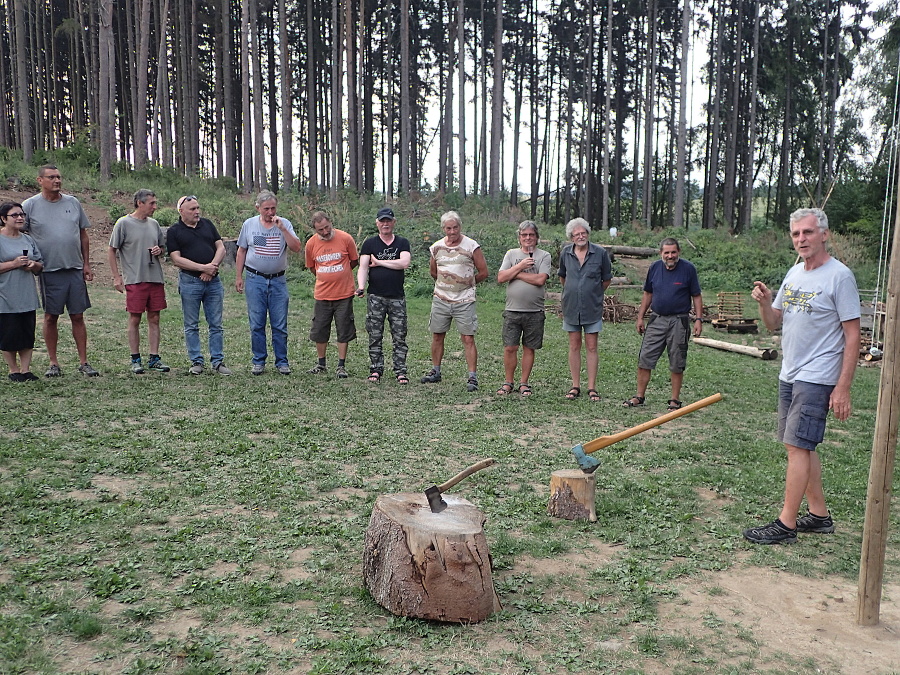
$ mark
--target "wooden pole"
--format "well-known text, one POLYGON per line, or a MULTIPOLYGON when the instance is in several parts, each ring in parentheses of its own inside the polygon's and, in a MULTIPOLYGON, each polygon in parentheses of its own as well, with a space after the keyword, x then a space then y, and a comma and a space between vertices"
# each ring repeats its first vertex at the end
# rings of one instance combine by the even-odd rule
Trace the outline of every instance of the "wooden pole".
POLYGON ((868 485, 858 587, 857 623, 861 625, 877 625, 879 621, 894 465, 900 415, 900 378, 896 371, 900 358, 900 253, 900 197, 898 200, 895 217, 893 244, 889 269, 884 338, 884 352, 868 485))
POLYGON ((751 346, 741 345, 707 338, 695 337, 692 342, 705 346, 736 353, 747 355, 764 360, 773 360, 777 358, 778 352, 774 349, 761 349, 751 346))

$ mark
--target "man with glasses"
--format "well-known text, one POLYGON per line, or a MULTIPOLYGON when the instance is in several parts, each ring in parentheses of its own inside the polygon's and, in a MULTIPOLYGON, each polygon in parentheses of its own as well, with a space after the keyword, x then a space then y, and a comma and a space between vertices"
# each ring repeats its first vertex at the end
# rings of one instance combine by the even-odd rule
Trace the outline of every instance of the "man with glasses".
POLYGON ((551 257, 549 253, 538 249, 538 231, 536 223, 527 219, 518 226, 519 247, 507 251, 497 276, 498 283, 508 283, 503 328, 505 381, 497 391, 497 395, 510 395, 515 389, 523 398, 532 394, 529 378, 533 367, 536 350, 542 347, 545 317, 544 310, 545 287, 551 268, 551 257), (518 350, 520 342, 522 346, 521 377, 518 387, 514 386, 516 368, 518 364, 518 350))
POLYGON ((158 372, 169 372, 170 368, 159 357, 160 337, 160 312, 167 307, 165 293, 163 268, 158 258, 164 251, 163 234, 158 222, 152 217, 158 203, 155 193, 147 189, 139 189, 133 196, 134 211, 118 220, 113 228, 108 249, 108 261, 114 280, 115 289, 126 296, 126 309, 129 314, 128 330, 127 334, 131 355, 131 369, 134 374, 141 374, 145 372, 140 352, 140 325, 143 313, 147 314, 149 348, 150 352, 147 369, 158 372))
POLYGON ((88 228, 90 223, 78 198, 61 193, 62 177, 58 167, 51 165, 40 166, 37 180, 42 192, 24 201, 22 207, 27 217, 25 231, 32 236, 44 259, 44 268, 39 280, 44 310, 43 337, 51 364, 45 377, 58 377, 62 375, 57 353, 59 336, 58 321, 63 312, 68 311, 73 336, 80 365, 77 370, 89 378, 100 374, 87 362, 87 332, 83 313, 91 304, 85 282, 93 280, 93 272, 90 264, 88 228))
POLYGON ((167 248, 173 264, 179 268, 179 293, 181 297, 186 348, 191 364, 188 372, 192 375, 202 375, 205 364, 199 333, 199 312, 202 304, 209 330, 208 344, 212 369, 221 375, 231 375, 232 371, 224 364, 222 323, 223 315, 224 288, 218 275, 220 265, 226 253, 222 239, 213 223, 207 219, 201 217, 197 196, 187 195, 178 199, 177 206, 180 217, 167 231, 167 248))

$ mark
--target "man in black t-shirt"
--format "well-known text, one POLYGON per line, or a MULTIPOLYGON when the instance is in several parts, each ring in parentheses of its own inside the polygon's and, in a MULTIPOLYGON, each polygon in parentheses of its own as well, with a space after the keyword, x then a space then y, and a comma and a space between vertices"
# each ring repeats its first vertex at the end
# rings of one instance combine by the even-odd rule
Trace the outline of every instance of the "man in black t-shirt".
POLYGON ((383 208, 377 212, 376 223, 379 234, 366 240, 361 247, 359 268, 357 274, 357 296, 362 297, 368 281, 369 291, 367 303, 366 329, 369 335, 370 374, 367 379, 375 384, 381 379, 384 369, 384 358, 382 345, 385 319, 389 322, 393 346, 393 368, 398 384, 408 384, 406 360, 408 350, 406 342, 407 328, 407 312, 404 289, 405 271, 411 263, 410 241, 393 233, 396 221, 392 208, 383 208))
POLYGON ((224 288, 218 275, 220 265, 226 253, 224 244, 213 222, 201 217, 197 196, 182 196, 176 204, 181 218, 167 230, 167 249, 174 265, 179 268, 179 292, 181 299, 186 347, 191 364, 189 371, 191 375, 201 375, 204 369, 204 360, 199 332, 199 312, 202 304, 209 328, 209 350, 212 369, 221 375, 232 375, 231 370, 224 364, 222 319, 223 315, 224 288))

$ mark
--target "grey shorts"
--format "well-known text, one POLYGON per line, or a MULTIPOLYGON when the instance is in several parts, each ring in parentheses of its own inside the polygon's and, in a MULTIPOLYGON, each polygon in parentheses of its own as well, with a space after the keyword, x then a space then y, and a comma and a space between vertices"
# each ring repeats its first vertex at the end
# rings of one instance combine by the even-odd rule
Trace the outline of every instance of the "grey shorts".
POLYGON ((521 344, 526 347, 533 350, 541 349, 544 333, 545 315, 544 311, 534 312, 521 312, 505 310, 503 314, 504 319, 502 336, 504 346, 517 346, 521 344))
POLYGON ((315 300, 310 336, 310 340, 317 343, 326 343, 330 340, 331 324, 333 319, 336 329, 338 343, 348 343, 356 338, 355 322, 353 308, 354 295, 349 298, 335 301, 315 300))
POLYGON ((40 276, 40 288, 42 304, 46 314, 59 316, 67 311, 71 315, 81 314, 91 306, 82 269, 66 269, 50 272, 43 272, 40 276))
POLYGON ((818 444, 823 441, 830 398, 834 386, 795 381, 791 384, 779 380, 779 404, 778 409, 779 417, 778 440, 786 444, 811 451, 815 451, 818 444))
POLYGON ((475 302, 457 303, 450 303, 433 296, 429 327, 429 332, 439 334, 447 333, 451 325, 451 321, 455 319, 457 329, 460 335, 476 335, 478 324, 475 302))
POLYGON ((653 315, 646 325, 638 360, 638 367, 647 370, 653 370, 664 349, 668 350, 669 366, 670 372, 681 373, 685 371, 691 323, 688 315, 653 315))

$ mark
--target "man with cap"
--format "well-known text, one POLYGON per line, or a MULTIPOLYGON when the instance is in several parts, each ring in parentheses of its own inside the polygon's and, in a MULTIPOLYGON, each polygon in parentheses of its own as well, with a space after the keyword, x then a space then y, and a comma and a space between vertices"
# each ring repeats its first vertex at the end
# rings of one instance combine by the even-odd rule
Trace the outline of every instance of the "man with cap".
POLYGON ((379 383, 384 371, 383 335, 385 319, 389 321, 393 350, 393 368, 398 384, 405 385, 409 383, 406 361, 408 349, 406 342, 407 330, 407 310, 404 290, 405 272, 411 261, 411 250, 409 240, 394 234, 396 220, 392 208, 386 207, 379 210, 376 217, 378 235, 367 238, 360 249, 360 262, 357 274, 357 296, 362 297, 368 284, 366 327, 369 337, 370 372, 368 382, 379 383))

